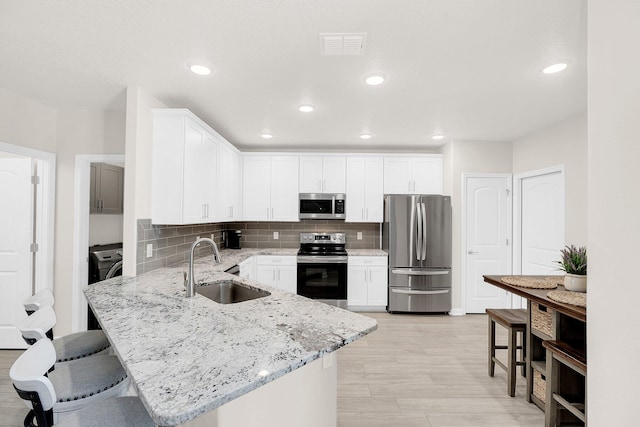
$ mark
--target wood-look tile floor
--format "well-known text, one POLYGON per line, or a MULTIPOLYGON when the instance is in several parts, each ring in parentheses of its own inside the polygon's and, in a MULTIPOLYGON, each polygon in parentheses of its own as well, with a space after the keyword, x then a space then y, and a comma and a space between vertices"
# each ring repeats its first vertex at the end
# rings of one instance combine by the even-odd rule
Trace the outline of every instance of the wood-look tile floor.
MULTIPOLYGON (((486 315, 448 316, 392 315, 385 313, 365 313, 379 321, 378 330, 338 351, 338 427, 376 426, 397 427, 489 426, 493 427, 544 426, 544 415, 535 405, 525 402, 525 378, 519 375, 515 398, 510 398, 506 393, 506 373, 497 367, 495 377, 491 378, 487 375, 487 320, 486 315)), ((0 426, 21 426, 27 410, 13 389, 9 376, 10 365, 23 352, 1 350, 0 358, 0 426)), ((506 342, 506 334, 498 327, 499 337, 506 342)))
MULTIPOLYGON (((368 426, 402 427, 487 426, 544 426, 544 414, 535 405, 525 402, 526 379, 519 375, 517 380, 516 397, 507 396, 506 373, 497 366, 493 379, 487 375, 487 315, 452 316, 404 315, 381 313, 364 313, 378 320, 378 330, 338 351, 338 427, 368 426)), ((506 343, 505 328, 497 327, 499 343, 506 343)))

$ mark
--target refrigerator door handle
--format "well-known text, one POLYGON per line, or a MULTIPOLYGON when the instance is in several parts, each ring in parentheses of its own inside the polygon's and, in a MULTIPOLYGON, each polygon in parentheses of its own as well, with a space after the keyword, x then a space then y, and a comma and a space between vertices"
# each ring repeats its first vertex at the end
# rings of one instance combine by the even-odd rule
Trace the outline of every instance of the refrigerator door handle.
POLYGON ((414 270, 414 271, 403 269, 395 269, 391 271, 393 274, 406 275, 424 276, 441 275, 446 275, 450 273, 450 270, 434 270, 418 271, 414 270))
POLYGON ((423 230, 422 249, 421 260, 426 260, 427 240, 427 218, 426 207, 424 202, 421 203, 422 212, 423 230))
POLYGON ((417 295, 428 295, 445 294, 450 292, 450 289, 433 290, 429 291, 410 290, 400 289, 390 288, 391 292, 396 293, 402 294, 417 295))
POLYGON ((421 261, 423 231, 422 226, 423 222, 422 221, 422 215, 420 205, 420 203, 416 203, 415 207, 416 211, 417 232, 416 233, 416 258, 421 261))

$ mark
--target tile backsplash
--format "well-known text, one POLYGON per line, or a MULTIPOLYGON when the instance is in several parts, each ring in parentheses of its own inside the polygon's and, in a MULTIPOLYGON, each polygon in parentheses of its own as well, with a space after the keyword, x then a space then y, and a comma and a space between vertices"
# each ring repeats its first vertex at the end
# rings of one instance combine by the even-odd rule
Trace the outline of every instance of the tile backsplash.
MULTIPOLYGON (((171 265, 188 261, 190 247, 197 237, 209 237, 213 234, 214 240, 219 247, 223 248, 222 231, 227 228, 225 223, 218 223, 191 225, 152 225, 150 219, 138 219, 137 224, 137 246, 136 250, 137 258, 136 274, 140 274, 171 265), (147 257, 147 247, 150 243, 152 247, 152 257, 147 257)), ((212 252, 212 247, 202 244, 195 252, 198 257, 212 252)))
POLYGON ((328 220, 303 220, 299 222, 239 222, 228 224, 226 228, 231 229, 237 229, 242 231, 241 244, 243 248, 263 248, 267 247, 284 248, 299 248, 299 233, 304 232, 346 232, 347 249, 380 249, 380 223, 347 223, 342 221, 328 220), (357 232, 362 232, 362 240, 357 240, 357 232), (274 239, 273 234, 276 230, 279 235, 279 239, 274 239))
MULTIPOLYGON (((214 240, 220 248, 225 248, 222 230, 232 229, 242 231, 241 246, 245 248, 299 248, 299 233, 304 232, 346 232, 347 249, 380 249, 380 223, 347 223, 342 221, 320 220, 302 220, 298 222, 240 222, 191 225, 152 225, 150 219, 139 219, 137 230, 137 275, 160 268, 188 261, 189 249, 198 236, 209 237, 213 234, 214 240), (148 244, 152 244, 152 257, 146 257, 148 244), (279 233, 278 240, 273 237, 274 231, 279 233), (362 240, 357 239, 358 232, 362 232, 362 240)), ((196 255, 200 256, 211 253, 209 245, 197 249, 196 255)))

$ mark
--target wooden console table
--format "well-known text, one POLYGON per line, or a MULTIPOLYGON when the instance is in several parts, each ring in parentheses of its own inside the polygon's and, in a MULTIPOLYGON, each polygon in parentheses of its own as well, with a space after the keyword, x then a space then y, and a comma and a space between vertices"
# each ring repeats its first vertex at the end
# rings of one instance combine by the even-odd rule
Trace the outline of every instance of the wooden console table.
MULTIPOLYGON (((526 370, 526 398, 545 411, 545 402, 555 393, 570 397, 583 411, 586 395, 586 308, 571 305, 555 301, 547 297, 548 289, 535 289, 519 287, 503 282, 502 276, 485 275, 483 281, 527 299, 526 370), (555 349, 559 346, 584 361, 584 372, 576 372, 571 365, 566 366, 554 364, 554 372, 547 372, 547 351, 543 346, 543 341, 548 341, 547 348, 555 349), (552 390, 547 390, 547 386, 553 386, 552 390)), ((546 410, 547 425, 551 419, 553 423, 562 421, 564 417, 573 417, 567 412, 563 413, 561 419, 557 420, 546 410)), ((561 285, 556 289, 563 290, 561 285)))

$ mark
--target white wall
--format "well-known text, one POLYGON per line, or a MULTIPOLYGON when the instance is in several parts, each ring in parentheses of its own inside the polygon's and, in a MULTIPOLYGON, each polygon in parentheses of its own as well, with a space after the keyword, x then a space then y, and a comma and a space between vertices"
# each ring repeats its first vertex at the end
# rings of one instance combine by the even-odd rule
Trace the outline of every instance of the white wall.
POLYGON ((464 247, 462 242, 463 194, 463 173, 512 173, 512 144, 508 142, 453 141, 442 147, 441 151, 444 156, 444 193, 452 196, 452 249, 453 253, 452 264, 452 306, 454 313, 461 313, 463 309, 462 292, 462 257, 464 247))
POLYGON ((640 56, 636 54, 640 31, 640 2, 633 0, 589 0, 588 5, 588 66, 589 72, 588 95, 588 237, 589 259, 588 284, 588 414, 590 426, 627 426, 638 425, 638 386, 640 382, 640 340, 638 310, 640 287, 633 268, 638 263, 640 235, 640 198, 638 174, 640 155, 640 56))
POLYGON ((538 131, 533 134, 513 142, 513 173, 515 174, 565 164, 565 240, 566 244, 586 245, 587 237, 587 114, 583 113, 543 130, 538 131))
POLYGON ((56 139, 57 111, 45 105, 0 88, 0 141, 7 143, 31 148, 51 153, 56 153, 56 139))
POLYGON ((73 246, 73 226, 74 222, 73 205, 75 154, 124 153, 124 112, 108 111, 68 111, 55 109, 0 88, 0 141, 10 144, 26 147, 57 154, 55 226, 54 282, 53 286, 56 299, 57 326, 55 330, 56 336, 71 333, 73 246))
POLYGON ((123 275, 136 275, 136 254, 137 218, 151 218, 151 171, 153 123, 151 109, 168 107, 138 87, 128 87, 127 91, 126 108, 126 136, 124 202, 123 275))
POLYGON ((111 214, 107 215, 95 214, 89 215, 89 245, 106 244, 117 243, 122 242, 123 236, 123 215, 115 215, 111 214))
POLYGON ((74 190, 75 158, 76 154, 122 154, 124 150, 124 112, 84 111, 86 110, 73 111, 59 110, 58 114, 57 129, 57 169, 56 204, 55 275, 54 273, 57 322, 56 334, 63 335, 72 332, 72 272, 73 264, 74 190))

